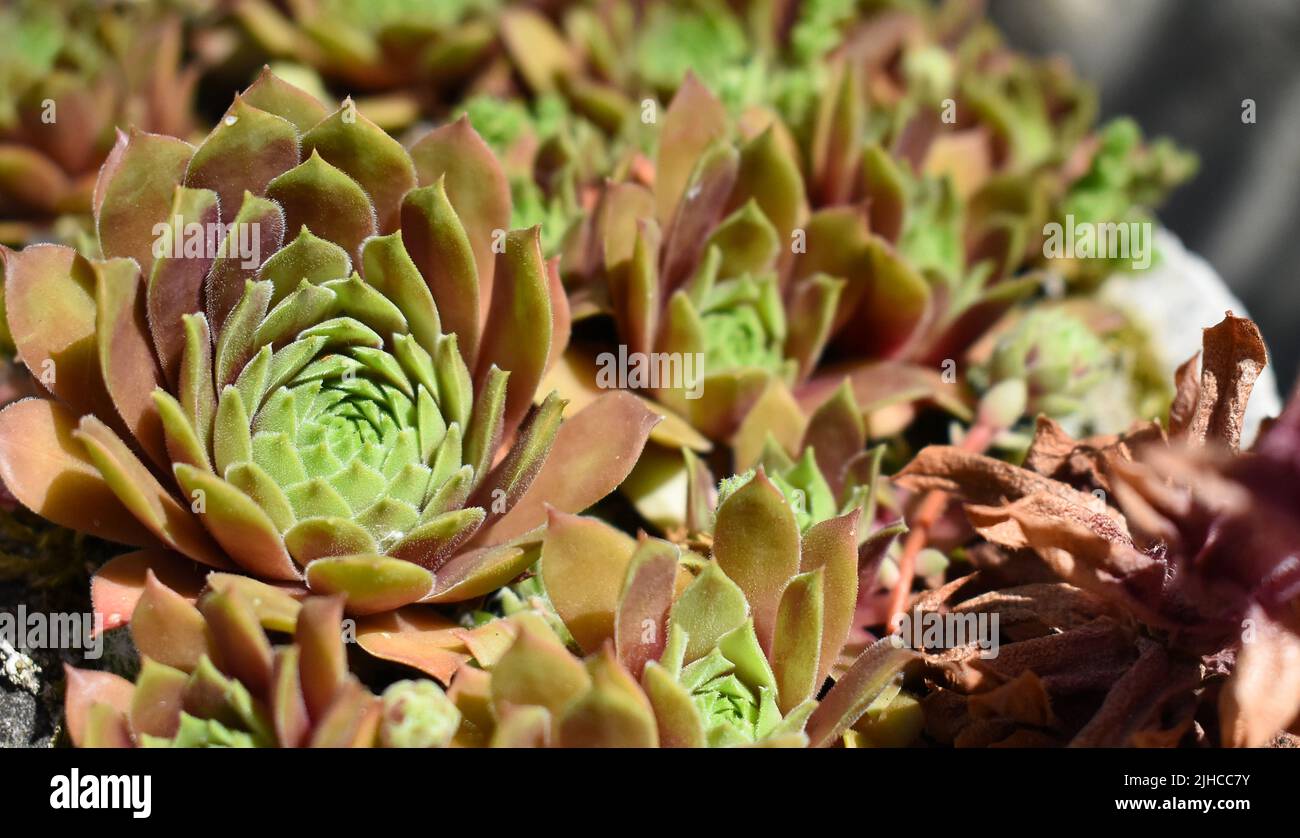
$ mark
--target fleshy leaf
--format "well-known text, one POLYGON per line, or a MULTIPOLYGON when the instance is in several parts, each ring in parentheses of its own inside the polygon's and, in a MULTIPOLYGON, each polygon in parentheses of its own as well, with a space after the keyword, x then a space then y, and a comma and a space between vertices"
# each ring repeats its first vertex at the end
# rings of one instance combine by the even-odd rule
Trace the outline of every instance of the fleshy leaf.
POLYGON ((343 171, 327 162, 315 150, 303 163, 278 176, 267 185, 266 195, 284 208, 284 229, 296 230, 305 225, 315 234, 344 248, 357 265, 360 261, 360 246, 365 239, 378 231, 375 210, 363 188, 343 171))
POLYGON ((544 707, 553 714, 559 714, 571 701, 590 690, 592 679, 585 667, 568 653, 556 640, 525 625, 521 629, 513 645, 491 670, 491 691, 493 703, 498 707, 509 705, 525 706, 532 705, 544 707))
POLYGON ((827 747, 833 745, 839 737, 863 715, 877 696, 898 678, 908 664, 917 659, 916 653, 904 647, 897 647, 888 639, 883 639, 865 650, 825 696, 808 721, 806 730, 812 747, 827 747))
POLYGON ((684 661, 689 663, 707 655, 724 635, 745 624, 750 612, 744 593, 721 569, 715 562, 709 562, 675 602, 670 613, 670 631, 675 628, 687 637, 684 661))
POLYGON ((588 653, 596 651, 607 641, 615 638, 615 616, 636 543, 626 535, 601 521, 551 511, 541 550, 541 575, 548 596, 579 646, 588 653))
POLYGON ((540 227, 524 231, 513 231, 506 235, 504 252, 498 260, 492 293, 491 312, 482 337, 477 380, 482 381, 492 365, 508 370, 511 376, 505 411, 505 427, 514 428, 527 410, 548 365, 552 324, 552 310, 547 272, 540 245, 540 227))
POLYGON ((429 287, 446 332, 457 335, 460 349, 467 367, 473 369, 477 357, 480 325, 480 300, 479 277, 475 253, 468 235, 448 196, 445 174, 436 183, 407 192, 401 204, 401 235, 403 244, 429 287))
POLYGON ((133 611, 131 619, 131 634, 137 648, 141 654, 160 663, 189 673, 196 667, 200 658, 208 652, 204 619, 198 609, 185 597, 162 584, 151 570, 146 572, 145 588, 133 611))
POLYGON ((819 685, 820 653, 823 641, 824 606, 823 571, 820 568, 794 576, 782 596, 778 610, 772 648, 773 667, 778 686, 777 699, 782 713, 790 712, 795 706, 814 694, 819 685))
MULTIPOLYGON (((838 658, 852 628, 858 596, 859 575, 856 527, 861 510, 855 509, 845 515, 818 523, 808 530, 803 539, 800 570, 803 574, 818 568, 822 571, 823 624, 817 682, 819 685, 830 673, 831 667, 838 658)), ((787 708, 784 694, 782 700, 783 710, 787 708)))
POLYGON ((445 178, 446 192, 467 234, 478 266, 478 281, 482 302, 493 299, 492 290, 496 258, 493 245, 498 231, 504 232, 509 226, 511 209, 510 189, 504 173, 492 152, 466 118, 462 117, 454 123, 437 128, 410 148, 420 186, 430 186, 445 178))
POLYGON ((56 524, 90 533, 110 541, 138 546, 157 545, 158 541, 149 528, 139 521, 119 499, 76 437, 76 418, 68 409, 53 401, 33 398, 13 403, 0 412, 0 476, 5 486, 23 505, 56 524))
POLYGON ((547 504, 560 512, 580 512, 618 487, 634 466, 652 429, 660 420, 640 399, 624 391, 605 394, 561 424, 546 461, 527 491, 507 514, 495 523, 477 542, 483 544, 497 544, 518 536, 545 522, 547 504))
POLYGON ((116 414, 102 376, 96 334, 96 279, 89 262, 72 249, 57 245, 37 244, 17 252, 3 250, 5 288, 4 301, 9 330, 19 355, 38 380, 79 416, 90 413, 113 418, 116 414))
POLYGON ((176 138, 133 130, 128 134, 119 132, 116 144, 101 170, 95 189, 94 202, 96 230, 105 257, 127 257, 135 259, 144 275, 150 274, 153 262, 154 225, 165 220, 172 205, 174 188, 181 183, 194 150, 189 144, 176 138))
POLYGON ((725 136, 729 120, 724 107, 692 73, 688 73, 669 106, 664 118, 664 124, 659 139, 659 155, 656 166, 656 216, 661 228, 668 230, 699 158, 710 145, 725 136))
POLYGON ((671 543, 644 537, 637 546, 628 565, 626 578, 618 601, 614 636, 619 660, 635 678, 641 678, 646 663, 659 659, 667 643, 669 613, 672 606, 679 566, 677 547, 671 543))
POLYGON ((661 747, 698 748, 707 745, 703 724, 699 716, 699 712, 689 694, 665 668, 655 661, 648 661, 642 677, 642 685, 653 709, 657 723, 661 747))
POLYGON ((789 503, 760 469, 753 479, 730 495, 717 509, 713 553, 718 565, 741 589, 750 605, 759 639, 765 650, 771 648, 778 606, 786 584, 799 570, 800 550, 798 525, 789 503))
POLYGON ((88 737, 91 726, 90 714, 95 705, 104 705, 123 714, 129 712, 134 690, 132 683, 120 676, 106 672, 78 669, 65 665, 66 691, 64 702, 66 724, 72 743, 79 747, 91 746, 88 737))
POLYGON ((298 132, 289 121, 252 105, 242 97, 236 97, 235 101, 193 154, 185 174, 184 186, 190 189, 210 189, 218 194, 222 222, 228 224, 233 221, 246 192, 261 196, 272 179, 297 165, 300 161, 298 132))
POLYGON ((338 110, 321 121, 302 136, 303 154, 316 153, 348 175, 364 189, 373 203, 381 232, 389 232, 397 227, 400 206, 403 196, 416 185, 416 172, 411 160, 401 145, 358 111, 349 98, 338 110))
POLYGON ((311 563, 306 569, 307 581, 312 591, 327 594, 341 593, 347 595, 347 609, 350 614, 363 615, 393 609, 419 600, 431 591, 434 584, 434 575, 414 563, 379 555, 353 555, 321 558, 311 563))
POLYGON ((559 720, 559 739, 562 747, 593 747, 650 748, 658 746, 658 736, 655 718, 649 702, 635 681, 616 659, 612 642, 607 642, 588 664, 591 680, 591 689, 569 706, 559 720))

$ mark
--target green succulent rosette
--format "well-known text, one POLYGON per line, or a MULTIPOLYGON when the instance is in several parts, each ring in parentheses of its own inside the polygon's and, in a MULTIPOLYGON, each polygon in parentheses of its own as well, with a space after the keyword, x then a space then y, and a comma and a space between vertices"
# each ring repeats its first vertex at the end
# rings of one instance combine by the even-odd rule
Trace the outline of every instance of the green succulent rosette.
MULTIPOLYGON (((1084 224, 1099 228, 1103 225, 1154 225, 1153 210, 1162 202, 1170 187, 1188 179, 1196 172, 1198 161, 1194 155, 1180 149, 1171 141, 1161 138, 1149 144, 1143 142, 1140 129, 1130 118, 1116 118, 1097 133, 1087 171, 1070 185, 1057 210, 1058 223, 1072 226, 1084 224)), ((1097 284, 1111 274, 1143 270, 1134 258, 1112 255, 1106 258, 1064 260, 1061 270, 1076 284, 1097 284)), ((1146 266, 1157 263, 1160 253, 1145 254, 1146 266)))
MULTIPOLYGON (((1042 301, 1012 312, 986 335, 968 355, 974 363, 968 380, 980 393, 1012 380, 1024 382, 1027 399, 1022 419, 1030 420, 1042 414, 1079 433, 1105 433, 1132 423, 1135 418, 1167 410, 1173 394, 1167 384, 1159 380, 1158 366, 1151 354, 1150 337, 1125 315, 1105 304, 1085 297, 1060 301, 1042 301)), ((1011 448, 1022 448, 1026 442, 1021 433, 1013 430, 1001 441, 1011 448)))
POLYGON ((1052 417, 1066 416, 1079 411, 1081 402, 1115 363, 1104 343, 1085 323, 1057 308, 1040 308, 1027 312, 996 345, 989 367, 989 376, 992 383, 1010 379, 1020 379, 1026 382, 1029 414, 1045 413, 1052 417))
POLYGON ((870 232, 869 219, 854 208, 811 210, 798 156, 778 121, 755 127, 736 124, 709 90, 689 78, 662 119, 653 188, 631 180, 607 185, 585 226, 586 252, 566 252, 561 268, 571 287, 575 313, 600 312, 612 315, 619 339, 631 352, 705 356, 704 387, 697 400, 682 387, 659 387, 653 395, 712 441, 727 441, 773 377, 797 389, 815 372, 829 343, 840 339, 872 358, 902 357, 930 319, 928 283, 891 243, 870 232))
POLYGON ((112 673, 68 668, 65 706, 68 731, 73 744, 80 747, 252 748, 257 747, 444 747, 450 743, 461 722, 460 712, 436 683, 427 679, 394 682, 378 697, 347 670, 342 597, 309 597, 300 601, 278 587, 223 573, 212 574, 196 600, 170 588, 149 572, 130 630, 143 662, 134 683, 112 673))
POLYGON ((21 503, 53 522, 143 550, 101 569, 95 589, 97 607, 114 625, 128 619, 148 566, 204 565, 347 597, 348 611, 364 615, 419 601, 454 601, 491 592, 531 564, 527 545, 545 520, 544 502, 576 512, 615 488, 631 467, 655 418, 628 395, 612 394, 563 424, 564 401, 537 388, 567 339, 570 317, 557 279, 542 258, 537 229, 507 232, 511 208, 506 176, 467 120, 444 126, 405 149, 345 103, 336 111, 265 72, 197 148, 179 139, 135 131, 121 135, 95 189, 99 258, 51 244, 4 252, 7 317, 20 356, 51 395, 15 403, 0 414, 0 476, 21 503))

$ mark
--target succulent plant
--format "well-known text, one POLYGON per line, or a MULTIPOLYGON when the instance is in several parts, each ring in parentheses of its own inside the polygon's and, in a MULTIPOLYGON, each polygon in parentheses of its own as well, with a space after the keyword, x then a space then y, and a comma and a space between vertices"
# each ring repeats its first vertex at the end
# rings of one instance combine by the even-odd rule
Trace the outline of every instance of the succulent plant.
POLYGON ((1117 367, 1117 359, 1094 330, 1079 318, 1058 307, 1038 307, 1027 312, 996 343, 986 373, 989 385, 1011 379, 1025 380, 1028 398, 1026 408, 1027 415, 1036 416, 1041 413, 1053 417, 1069 416, 1079 411, 1100 380, 1117 367))
MULTIPOLYGON (((774 378, 794 388, 806 414, 850 373, 875 435, 886 436, 907 426, 909 404, 932 401, 968 420, 972 400, 940 378, 934 367, 954 361, 1008 309, 1036 293, 1047 277, 1032 271, 1043 266, 1072 277, 1097 265, 1043 264, 1041 225, 1081 202, 1122 212, 1152 205, 1187 172, 1168 143, 1149 149, 1122 124, 1093 142, 1094 96, 1061 62, 1033 60, 1008 49, 971 4, 856 3, 800 2, 780 14, 760 4, 687 3, 515 6, 487 16, 499 46, 487 69, 477 68, 469 106, 504 130, 494 147, 505 156, 519 224, 545 219, 545 253, 563 252, 562 272, 579 315, 613 314, 619 343, 640 354, 704 352, 707 370, 698 399, 689 387, 650 387, 665 419, 654 440, 670 449, 725 443, 774 378), (563 110, 581 134, 595 124, 614 139, 610 144, 557 137, 545 124, 563 110), (698 189, 705 197, 674 238, 677 210, 698 189), (817 381, 823 355, 845 364, 817 381), (636 153, 658 147, 656 166, 649 167, 636 153), (667 115, 658 119, 656 100, 672 98, 667 115), (711 147, 715 139, 734 143, 732 151, 711 147)), ((594 376, 580 352, 561 390, 580 402, 594 376)))
MULTIPOLYGON (((707 468, 691 456, 691 529, 677 533, 678 543, 642 536, 636 540, 598 519, 552 511, 532 578, 499 594, 500 618, 476 619, 472 628, 404 611, 360 620, 357 641, 371 654, 416 668, 446 683, 483 693, 498 678, 543 681, 542 672, 582 672, 575 654, 586 656, 592 684, 616 685, 644 709, 639 743, 734 745, 800 739, 806 721, 817 720, 809 734, 817 745, 838 743, 872 702, 840 693, 865 689, 883 702, 873 710, 875 717, 899 695, 896 674, 911 658, 876 651, 841 691, 829 690, 838 709, 817 715, 815 699, 828 675, 839 679, 855 665, 848 648, 862 649, 862 636, 853 629, 859 605, 859 576, 873 582, 881 557, 900 527, 889 526, 858 535, 858 520, 875 521, 880 449, 836 462, 837 448, 860 449, 861 420, 854 410, 842 408, 819 417, 809 438, 826 443, 834 490, 809 448, 796 464, 773 448, 764 459, 775 468, 770 479, 763 468, 725 480, 715 493, 707 468)), ((548 708, 534 720, 545 732, 529 726, 528 741, 564 742, 561 706, 591 709, 566 691, 565 697, 525 702, 548 708)), ((518 700, 500 697, 493 686, 494 713, 480 716, 475 737, 488 742, 518 700)))
POLYGON ((0 477, 23 504, 54 522, 137 547, 117 579, 112 562, 102 572, 95 598, 111 624, 128 619, 147 566, 192 562, 346 596, 349 611, 366 614, 421 600, 452 601, 489 593, 528 567, 527 545, 545 520, 544 504, 577 512, 615 488, 633 464, 654 418, 629 396, 614 393, 562 425, 563 401, 553 394, 534 407, 539 381, 568 338, 568 311, 557 278, 542 259, 537 229, 506 232, 511 207, 505 176, 466 120, 432 131, 408 151, 345 103, 333 113, 303 92, 264 72, 197 149, 178 139, 137 132, 122 135, 97 184, 96 219, 102 258, 88 259, 68 248, 43 244, 5 253, 8 320, 21 357, 53 396, 16 402, 0 414, 0 477))
POLYGON ((538 573, 548 599, 577 652, 588 656, 584 667, 540 614, 530 609, 486 624, 462 635, 482 669, 462 665, 452 682, 452 697, 464 690, 490 694, 494 712, 480 717, 477 736, 502 744, 602 745, 694 747, 706 746, 834 744, 883 692, 893 696, 910 656, 873 648, 860 664, 839 662, 856 603, 858 563, 857 510, 814 526, 801 538, 791 504, 760 471, 721 502, 710 560, 649 536, 635 540, 596 519, 553 513, 542 548, 538 573), (846 684, 828 691, 828 710, 819 712, 816 698, 832 669, 846 684), (526 723, 516 715, 529 707, 526 723))
MULTIPOLYGON (((1049 420, 1042 420, 1025 469, 947 448, 927 448, 894 479, 908 489, 942 489, 960 494, 975 532, 1004 552, 1030 550, 1069 584, 1008 586, 969 600, 968 609, 999 609, 1018 601, 1017 638, 994 661, 978 662, 960 651, 935 662, 944 682, 965 694, 1005 687, 1002 706, 1046 706, 1084 689, 1101 690, 1106 697, 1084 724, 1063 728, 1077 745, 1176 744, 1197 724, 1201 738, 1217 728, 1221 744, 1261 746, 1300 716, 1300 687, 1286 663, 1300 651, 1300 624, 1296 620, 1296 572, 1292 560, 1299 532, 1294 507, 1276 488, 1294 480, 1296 398, 1249 452, 1239 452, 1242 414, 1267 354, 1253 322, 1230 316, 1206 332, 1199 381, 1194 358, 1179 371, 1178 391, 1166 430, 1152 424, 1120 436, 1076 441, 1049 420), (1202 701, 1217 697, 1217 718, 1200 713, 1202 701)), ((950 607, 980 590, 970 576, 931 598, 950 607)), ((1061 731, 1062 725, 1049 713, 1033 726, 1061 731)), ((1013 714, 1003 721, 1029 723, 1013 714)))
POLYGON ((113 125, 128 122, 148 131, 185 137, 192 130, 191 99, 203 62, 182 57, 186 25, 204 5, 162 3, 104 4, 75 0, 48 2, 23 0, 0 11, 0 22, 15 45, 0 60, 0 243, 24 243, 61 213, 89 213, 96 171, 113 146, 113 125))
MULTIPOLYGON (((761 403, 767 424, 806 422, 802 414, 826 399, 844 378, 839 369, 811 380, 833 335, 856 335, 868 362, 857 373, 864 415, 882 406, 929 398, 966 417, 970 412, 959 389, 943 385, 938 370, 902 363, 874 363, 890 357, 895 326, 920 324, 909 308, 895 306, 895 290, 917 277, 887 246, 870 241, 865 221, 855 210, 831 209, 810 214, 798 160, 776 122, 750 137, 732 138, 733 123, 720 102, 698 82, 688 78, 663 118, 652 189, 631 180, 607 184, 561 262, 577 320, 604 313, 613 319, 615 334, 586 326, 555 381, 565 395, 580 403, 607 386, 643 389, 666 420, 653 436, 662 446, 706 451, 716 442, 733 449, 749 414, 761 403)), ((739 471, 752 465, 758 448, 751 446, 731 464, 739 471)))
MULTIPOLYGON (((1131 119, 1117 118, 1102 128, 1092 142, 1094 147, 1087 171, 1071 183, 1060 203, 1058 217, 1093 223, 1124 222, 1150 222, 1151 210, 1160 204, 1171 187, 1183 182, 1194 174, 1198 164, 1194 156, 1178 148, 1169 140, 1161 138, 1149 144, 1143 143, 1140 128, 1131 119)), ((1076 281, 1097 281, 1113 271, 1122 271, 1130 267, 1120 258, 1094 260, 1087 264, 1068 265, 1068 272, 1075 274, 1076 281)))
POLYGON ((134 684, 110 672, 67 669, 66 724, 73 744, 83 747, 442 747, 448 745, 460 723, 460 712, 435 682, 427 680, 397 681, 377 697, 348 671, 344 634, 342 597, 308 597, 300 602, 279 588, 244 577, 213 572, 196 604, 149 574, 130 631, 143 660, 134 684), (281 636, 288 636, 288 644, 273 644, 281 636))

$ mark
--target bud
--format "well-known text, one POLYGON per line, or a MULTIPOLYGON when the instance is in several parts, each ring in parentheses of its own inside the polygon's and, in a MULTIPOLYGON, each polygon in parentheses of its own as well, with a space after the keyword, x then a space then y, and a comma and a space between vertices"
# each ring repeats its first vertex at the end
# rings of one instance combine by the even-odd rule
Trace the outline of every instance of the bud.
POLYGON ((447 747, 458 728, 462 717, 460 711, 437 684, 430 680, 406 680, 395 683, 386 689, 382 697, 383 711, 381 736, 384 747, 401 748, 424 748, 447 747))

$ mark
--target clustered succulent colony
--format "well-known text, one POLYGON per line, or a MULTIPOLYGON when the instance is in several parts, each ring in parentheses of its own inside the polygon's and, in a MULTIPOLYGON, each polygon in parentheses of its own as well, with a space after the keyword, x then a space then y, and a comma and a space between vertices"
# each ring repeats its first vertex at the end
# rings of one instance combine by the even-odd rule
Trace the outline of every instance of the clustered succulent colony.
POLYGON ((31 395, 0 411, 0 479, 19 504, 47 521, 132 550, 97 567, 89 594, 107 630, 129 632, 141 659, 135 676, 68 668, 65 731, 77 746, 588 747, 1267 744, 1296 722, 1300 693, 1296 508, 1298 401, 1243 448, 1243 408, 1267 354, 1253 323, 1229 314, 1169 385, 1153 367, 1143 331, 1092 293, 1121 267, 1113 260, 1046 258, 1046 223, 1142 221, 1195 164, 1168 141, 1145 142, 1129 120, 1097 127, 1093 92, 1064 65, 1014 53, 969 2, 384 2, 242 0, 140 9, 167 35, 148 67, 129 66, 140 21, 82 9, 63 27, 33 3, 9 11, 40 61, 0 67, 0 210, 13 224, 2 255, 4 326, 31 395), (913 618, 996 614, 996 657, 973 640, 946 645, 892 631, 913 618), (221 82, 270 61, 202 135, 189 128, 198 76, 221 82), (64 110, 48 127, 29 109, 50 97, 64 110), (80 43, 109 44, 91 61, 80 43))

